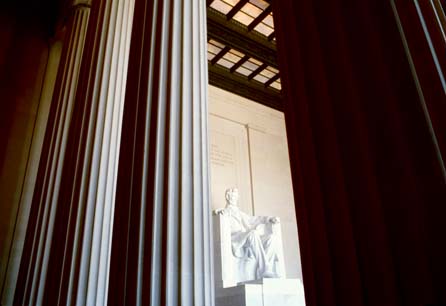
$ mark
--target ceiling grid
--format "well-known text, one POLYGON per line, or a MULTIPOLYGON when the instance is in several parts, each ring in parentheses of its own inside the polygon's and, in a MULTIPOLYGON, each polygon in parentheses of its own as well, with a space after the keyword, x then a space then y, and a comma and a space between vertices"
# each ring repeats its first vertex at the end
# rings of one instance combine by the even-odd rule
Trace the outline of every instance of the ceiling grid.
POLYGON ((210 83, 221 88, 232 91, 243 96, 274 108, 281 110, 281 84, 276 55, 273 15, 269 1, 261 0, 214 0, 208 2, 208 55, 210 83))

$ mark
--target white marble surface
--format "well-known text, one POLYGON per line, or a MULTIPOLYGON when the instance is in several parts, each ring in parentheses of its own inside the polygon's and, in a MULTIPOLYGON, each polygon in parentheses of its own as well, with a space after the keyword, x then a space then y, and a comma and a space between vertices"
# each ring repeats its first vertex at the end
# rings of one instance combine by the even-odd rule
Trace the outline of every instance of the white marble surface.
POLYGON ((292 278, 302 278, 295 212, 284 117, 282 113, 215 87, 209 85, 209 107, 211 167, 211 202, 213 210, 225 207, 224 195, 225 189, 229 187, 238 187, 241 196, 240 201, 240 208, 248 214, 260 216, 278 216, 281 221, 281 225, 283 244, 287 246, 284 251, 284 259, 287 277, 292 278), (221 156, 217 158, 216 152, 222 152, 221 156))
POLYGON ((254 282, 240 285, 228 288, 216 295, 216 306, 298 306, 305 306, 305 300, 302 282, 300 279, 265 279, 254 282))
POLYGON ((216 116, 210 116, 209 122, 210 124, 210 159, 212 190, 211 197, 212 209, 221 208, 226 205, 225 198, 225 192, 228 187, 237 186, 240 191, 240 208, 246 212, 252 214, 252 192, 249 153, 248 137, 244 126, 235 122, 216 116))
POLYGON ((300 279, 263 279, 263 290, 262 294, 263 298, 263 306, 305 306, 305 298, 304 294, 303 285, 300 279))
POLYGON ((282 235, 280 227, 280 220, 274 216, 251 216, 241 211, 237 205, 238 197, 238 190, 230 188, 226 193, 227 204, 225 208, 214 211, 214 251, 217 256, 214 264, 218 266, 216 270, 215 278, 220 286, 220 279, 223 288, 233 286, 239 283, 259 279, 263 277, 285 278, 285 271, 283 253, 282 235))

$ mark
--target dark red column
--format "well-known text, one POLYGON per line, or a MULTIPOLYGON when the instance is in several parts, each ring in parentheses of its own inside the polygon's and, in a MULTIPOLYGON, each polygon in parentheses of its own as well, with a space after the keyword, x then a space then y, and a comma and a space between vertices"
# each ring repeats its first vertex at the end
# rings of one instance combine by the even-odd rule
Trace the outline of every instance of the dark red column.
POLYGON ((446 291, 442 287, 446 282, 446 250, 442 238, 446 201, 446 187, 440 147, 423 103, 445 103, 444 92, 430 88, 430 96, 420 97, 420 86, 415 81, 396 17, 397 7, 388 1, 338 1, 282 0, 273 2, 282 82, 285 98, 285 111, 298 222, 307 305, 423 305, 445 303, 446 291))

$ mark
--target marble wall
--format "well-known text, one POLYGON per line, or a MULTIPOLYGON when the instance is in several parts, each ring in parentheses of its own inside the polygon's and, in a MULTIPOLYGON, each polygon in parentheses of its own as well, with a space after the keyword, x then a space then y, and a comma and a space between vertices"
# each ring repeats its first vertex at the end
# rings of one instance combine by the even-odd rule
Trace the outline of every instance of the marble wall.
POLYGON ((225 206, 225 189, 234 186, 238 188, 240 193, 240 206, 243 211, 255 215, 277 216, 281 219, 283 242, 286 247, 284 251, 286 273, 288 278, 302 278, 297 229, 288 152, 284 115, 280 112, 215 87, 209 86, 209 109, 211 180, 211 193, 212 209, 220 208, 225 206))

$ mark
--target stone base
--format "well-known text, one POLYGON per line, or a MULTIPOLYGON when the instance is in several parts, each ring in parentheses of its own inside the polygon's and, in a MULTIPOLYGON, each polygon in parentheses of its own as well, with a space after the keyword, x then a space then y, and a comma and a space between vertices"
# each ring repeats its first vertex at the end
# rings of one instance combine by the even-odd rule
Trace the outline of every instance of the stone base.
POLYGON ((305 302, 303 286, 300 279, 278 279, 266 278, 261 280, 253 281, 220 290, 216 298, 216 306, 290 306, 305 306, 305 302))

